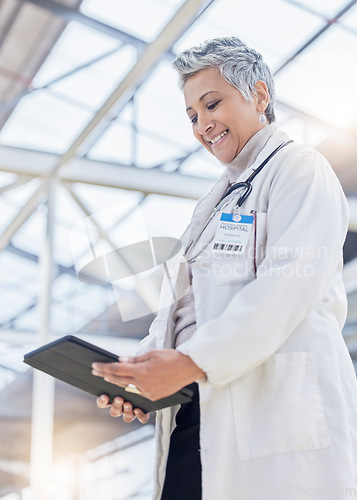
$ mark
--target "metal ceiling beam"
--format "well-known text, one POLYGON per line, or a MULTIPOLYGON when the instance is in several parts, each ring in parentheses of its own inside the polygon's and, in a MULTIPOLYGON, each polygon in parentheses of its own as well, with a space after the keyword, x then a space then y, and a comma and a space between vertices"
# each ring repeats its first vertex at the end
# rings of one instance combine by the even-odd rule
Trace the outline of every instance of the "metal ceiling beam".
MULTIPOLYGON (((29 6, 20 0, 7 0, 1 10, 1 17, 4 9, 3 23, 7 19, 6 10, 13 4, 18 4, 22 7, 14 23, 13 29, 11 29, 4 41, 1 60, 6 68, 8 64, 9 51, 11 55, 11 71, 8 70, 8 76, 17 78, 17 81, 8 81, 3 79, 1 87, 2 98, 7 100, 14 97, 30 84, 32 79, 48 55, 53 46, 56 42, 63 31, 65 24, 61 18, 56 18, 46 11, 39 12, 39 9, 29 6)), ((0 116, 0 129, 11 115, 11 108, 0 116)), ((81 0, 65 0, 72 3, 80 1, 81 0)))
POLYGON ((29 182, 32 178, 24 175, 20 175, 16 180, 4 186, 0 187, 0 196, 6 192, 14 189, 20 186, 29 182))
POLYGON ((21 175, 26 175, 34 177, 47 177, 58 161, 59 156, 55 154, 18 148, 9 146, 4 146, 0 145, 0 170, 6 172, 15 173, 21 175))
MULTIPOLYGON (((39 256, 16 247, 10 242, 6 247, 6 251, 14 255, 23 258, 21 259, 26 259, 37 264, 39 261, 39 256)), ((66 274, 72 277, 77 279, 77 274, 74 265, 70 267, 62 265, 63 264, 56 263, 55 267, 58 274, 53 277, 53 280, 57 279, 61 274, 66 274)), ((20 312, 20 316, 22 314, 34 306, 36 304, 32 304, 24 310, 20 312)), ((109 283, 108 285, 103 284, 102 286, 103 288, 112 287, 109 283)), ((6 322, 6 324, 15 320, 16 320, 16 317, 6 322)), ((120 224, 120 218, 117 223, 120 224)), ((2 326, 0 323, 0 329, 2 326)))
MULTIPOLYGON (((208 179, 174 173, 164 172, 158 169, 147 169, 80 158, 72 160, 68 165, 62 167, 57 175, 60 180, 76 183, 76 182, 137 191, 147 194, 158 194, 179 197, 196 200, 211 189, 215 179, 208 179)), ((58 155, 14 148, 0 145, 0 171, 46 178, 50 175, 52 169, 59 159, 58 155)))
POLYGON ((0 33, 0 50, 15 21, 22 7, 22 5, 18 2, 12 6, 12 11, 9 16, 7 20, 0 33))
MULTIPOLYGON (((297 0, 285 0, 286 2, 299 8, 304 11, 321 18, 325 20, 325 21, 329 21, 328 17, 326 16, 322 13, 314 8, 310 5, 304 4, 297 0)), ((338 21, 339 26, 343 28, 344 30, 349 32, 352 34, 357 35, 357 30, 351 27, 336 20, 337 23, 338 21)))
POLYGON ((132 97, 136 85, 141 82, 157 62, 163 53, 168 51, 179 37, 187 26, 197 15, 199 11, 211 4, 213 0, 186 0, 185 2, 163 29, 154 41, 147 46, 135 65, 128 73, 120 83, 77 138, 65 154, 61 157, 56 169, 67 163, 75 156, 78 150, 85 142, 98 125, 106 116, 113 106, 119 104, 121 99, 124 99, 126 103, 132 97))
MULTIPOLYGON (((0 105, 0 113, 14 109, 17 103, 24 97, 35 92, 49 89, 53 85, 67 78, 72 76, 78 72, 91 66, 101 61, 117 52, 125 45, 121 45, 117 47, 106 52, 95 58, 88 61, 81 65, 77 66, 69 71, 64 73, 43 85, 39 87, 28 86, 26 89, 18 94, 13 98, 3 102, 0 105)), ((0 70, 1 73, 1 67, 0 70)), ((83 103, 82 106, 83 109, 83 103)))
POLYGON ((5 248, 8 244, 13 236, 17 231, 27 220, 45 197, 46 195, 45 190, 47 182, 43 181, 30 197, 25 204, 21 207, 16 215, 6 228, 2 233, 0 237, 0 250, 5 248))
POLYGON ((148 44, 139 38, 122 31, 112 26, 106 24, 83 14, 76 8, 71 7, 52 0, 19 0, 23 3, 31 3, 48 11, 62 18, 68 22, 75 21, 107 35, 142 49, 148 44))
MULTIPOLYGON (((52 0, 17 0, 23 3, 32 3, 68 21, 74 20, 122 41, 125 44, 129 44, 134 46, 141 51, 145 49, 148 45, 146 41, 103 23, 85 15, 78 11, 78 9, 64 5, 52 0)), ((62 75, 57 79, 48 83, 40 88, 28 88, 13 99, 0 105, 0 112, 6 110, 12 110, 23 97, 30 93, 47 88, 58 81, 70 76, 72 72, 62 75)), ((86 143, 86 150, 82 153, 85 154, 107 129, 111 122, 102 122, 101 127, 97 127, 96 134, 92 134, 90 143, 86 143)), ((191 20, 186 27, 187 30, 207 9, 215 0, 206 0, 204 7, 191 20)), ((160 54, 160 59, 166 59, 172 61, 176 55, 170 48, 160 54)), ((120 106, 115 111, 116 118, 128 102, 122 102, 120 106)), ((132 92, 136 92, 143 82, 141 81, 132 92)), ((78 67, 73 72, 79 71, 83 67, 78 67)), ((90 61, 89 65, 97 61, 90 61)))
MULTIPOLYGON (((48 500, 48 478, 51 474, 53 439, 54 412, 55 380, 43 372, 35 370, 33 376, 32 407, 31 432, 30 486, 31 496, 39 500, 48 500)), ((54 263, 53 255, 54 247, 54 237, 56 181, 55 179, 50 179, 46 184, 47 194, 46 236, 43 242, 39 263, 41 271, 41 276, 39 298, 39 325, 37 335, 37 345, 41 346, 52 340, 51 324, 53 275, 54 263)))
POLYGON ((124 166, 112 165, 84 159, 77 159, 72 161, 61 171, 60 178, 65 181, 80 182, 118 188, 135 191, 139 191, 145 194, 155 194, 172 196, 193 199, 197 199, 205 193, 210 190, 215 181, 214 179, 205 179, 197 177, 185 176, 178 173, 171 173, 158 170, 146 169, 124 166))
MULTIPOLYGON (((118 117, 129 101, 129 100, 133 98, 145 81, 143 78, 135 86, 133 90, 132 95, 128 101, 122 100, 121 99, 120 103, 111 110, 111 120, 102 120, 101 124, 96 128, 95 133, 91 134, 90 138, 86 142, 84 150, 82 147, 82 156, 85 156, 87 153, 94 145, 104 134, 111 125, 113 121, 118 118, 118 117)), ((214 2, 216 0, 207 0, 205 5, 192 19, 186 26, 186 30, 190 28, 206 11, 214 2)), ((160 59, 166 59, 171 63, 177 54, 175 54, 171 49, 161 54, 160 59)), ((135 163, 135 155, 133 155, 133 163, 135 163)))
POLYGON ((276 75, 299 55, 303 52, 317 39, 332 26, 338 21, 340 17, 350 10, 357 2, 357 0, 352 0, 341 10, 331 19, 328 20, 325 26, 321 29, 306 42, 290 57, 276 70, 274 72, 274 76, 276 75))
MULTIPOLYGON (((150 280, 144 281, 137 278, 135 271, 132 270, 130 264, 117 252, 115 256, 120 267, 125 267, 128 271, 128 276, 130 275, 136 278, 135 289, 138 294, 147 306, 150 312, 156 312, 157 308, 157 293, 158 291, 154 285, 150 280)), ((103 229, 86 205, 81 199, 73 190, 71 184, 64 183, 64 185, 73 199, 84 214, 86 218, 96 229, 100 238, 108 243, 111 248, 115 251, 117 250, 117 246, 114 241, 112 241, 106 230, 103 229)), ((93 254, 93 259, 95 259, 97 255, 93 254)), ((88 244, 92 244, 92 242, 88 240, 88 244)))
MULTIPOLYGON (((6 246, 6 251, 14 255, 32 262, 38 264, 39 260, 39 256, 30 252, 26 251, 15 246, 11 242, 6 246)), ((68 267, 58 263, 56 263, 56 270, 58 271, 59 275, 64 273, 74 277, 76 277, 76 272, 74 266, 68 267)))

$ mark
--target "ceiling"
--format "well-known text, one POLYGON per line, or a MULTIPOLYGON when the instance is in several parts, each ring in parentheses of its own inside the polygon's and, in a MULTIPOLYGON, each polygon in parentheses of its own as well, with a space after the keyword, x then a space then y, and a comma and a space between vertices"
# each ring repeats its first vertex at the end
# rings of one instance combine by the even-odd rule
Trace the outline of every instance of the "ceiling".
MULTIPOLYGON (((208 153, 194 142, 171 63, 177 52, 210 37, 236 35, 262 53, 275 75, 277 94, 276 116, 280 125, 297 142, 303 141, 320 150, 330 161, 348 197, 351 210, 350 230, 345 247, 345 276, 350 314, 343 334, 353 356, 357 361, 357 95, 355 84, 357 77, 357 1, 339 0, 187 0, 82 0, 1 0, 0 5, 0 392, 0 439, 2 458, 10 462, 27 462, 30 439, 31 375, 22 365, 22 355, 39 343, 38 333, 45 312, 39 298, 45 289, 49 295, 47 325, 52 339, 72 331, 112 346, 118 351, 131 350, 146 333, 153 316, 143 312, 149 290, 137 289, 130 279, 112 285, 87 284, 78 280, 78 271, 97 256, 149 234, 178 237, 189 220, 196 200, 210 188, 221 172, 208 153), (46 264, 49 255, 53 266, 46 264), (21 397, 21 407, 15 402, 21 397)), ((90 436, 79 452, 124 432, 124 427, 105 419, 103 434, 94 436, 101 420, 90 399, 61 384, 57 386, 55 417, 55 451, 63 452, 65 442, 70 449, 78 426, 78 410, 65 402, 72 398, 79 399, 88 416, 84 434, 90 436)), ((3 471, 0 484, 15 483, 21 479, 3 471)))

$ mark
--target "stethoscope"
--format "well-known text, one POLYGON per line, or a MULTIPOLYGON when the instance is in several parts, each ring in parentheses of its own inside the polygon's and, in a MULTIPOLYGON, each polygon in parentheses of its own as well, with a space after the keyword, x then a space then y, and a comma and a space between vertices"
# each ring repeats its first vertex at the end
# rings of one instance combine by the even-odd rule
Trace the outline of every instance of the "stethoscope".
POLYGON ((243 204, 249 196, 253 187, 251 183, 258 174, 271 159, 280 150, 287 145, 294 141, 290 140, 281 144, 260 164, 246 180, 232 184, 226 191, 221 199, 216 205, 213 211, 199 232, 188 246, 186 249, 184 256, 186 262, 193 263, 199 254, 206 248, 209 243, 203 248, 201 248, 194 254, 194 249, 201 236, 217 213, 221 211, 231 202, 231 198, 224 203, 225 200, 230 194, 238 189, 244 188, 243 192, 239 197, 232 210, 232 212, 243 205, 243 204))

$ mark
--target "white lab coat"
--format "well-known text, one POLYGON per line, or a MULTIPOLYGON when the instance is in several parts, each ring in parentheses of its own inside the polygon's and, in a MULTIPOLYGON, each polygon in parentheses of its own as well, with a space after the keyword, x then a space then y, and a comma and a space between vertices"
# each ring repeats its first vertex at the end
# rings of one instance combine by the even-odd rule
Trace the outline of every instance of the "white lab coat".
MULTIPOLYGON (((355 372, 341 333, 346 315, 346 298, 341 275, 342 263, 342 246, 348 226, 348 207, 340 185, 331 167, 318 152, 297 144, 291 144, 282 149, 254 179, 252 192, 241 208, 240 214, 256 214, 245 255, 216 258, 208 246, 192 265, 197 328, 195 335, 177 348, 192 359, 207 375, 207 379, 199 382, 201 421, 200 432, 203 500, 284 500, 319 497, 324 500, 357 497, 357 386, 355 372)), ((167 306, 160 311, 141 347, 141 352, 173 346, 171 317, 176 303, 170 304, 170 286, 164 282, 162 296, 167 306)), ((160 500, 170 438, 177 407, 157 412, 157 468, 154 499, 160 500)), ((185 246, 197 233, 228 185, 228 178, 223 174, 209 194, 198 203, 190 225, 182 238, 185 246)), ((279 129, 270 138, 253 165, 240 175, 243 181, 278 145, 288 139, 279 129)), ((174 283, 181 257, 176 255, 169 263, 174 283)), ((200 240, 209 240, 218 224, 216 217, 200 240)), ((230 212, 238 196, 236 192, 225 211, 230 212)))

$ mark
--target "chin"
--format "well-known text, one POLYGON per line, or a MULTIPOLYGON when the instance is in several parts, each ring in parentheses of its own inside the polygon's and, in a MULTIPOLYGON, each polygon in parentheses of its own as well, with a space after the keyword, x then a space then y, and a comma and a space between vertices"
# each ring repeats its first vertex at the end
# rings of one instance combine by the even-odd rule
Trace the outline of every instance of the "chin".
POLYGON ((236 155, 229 155, 231 156, 225 155, 221 155, 217 154, 219 155, 214 155, 216 159, 220 162, 225 164, 229 164, 234 159, 236 155))
POLYGON ((227 150, 217 151, 216 154, 212 151, 211 152, 219 162, 227 164, 233 161, 239 152, 235 149, 231 150, 227 150))

